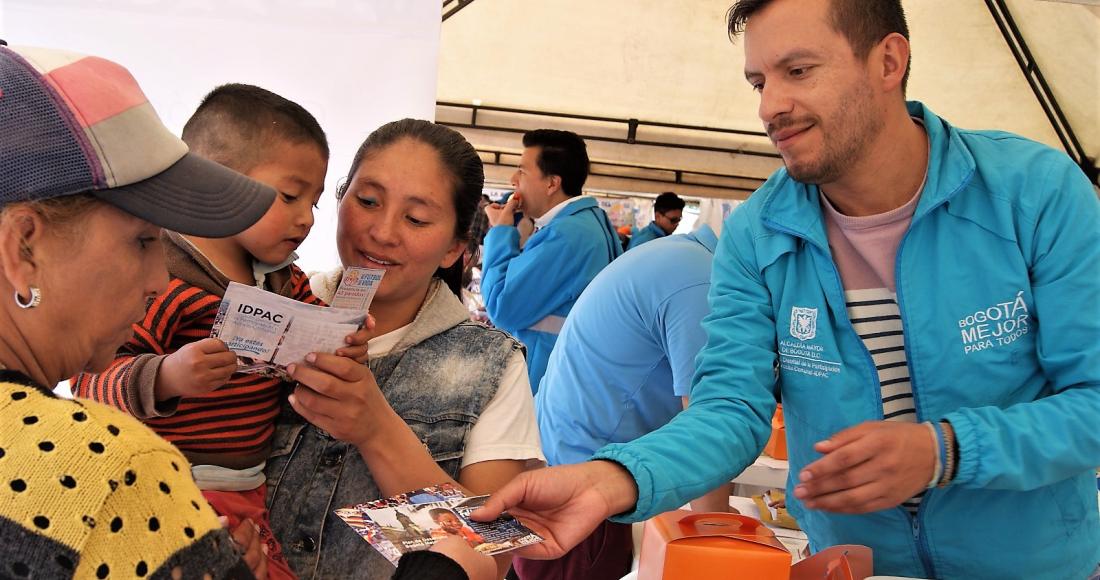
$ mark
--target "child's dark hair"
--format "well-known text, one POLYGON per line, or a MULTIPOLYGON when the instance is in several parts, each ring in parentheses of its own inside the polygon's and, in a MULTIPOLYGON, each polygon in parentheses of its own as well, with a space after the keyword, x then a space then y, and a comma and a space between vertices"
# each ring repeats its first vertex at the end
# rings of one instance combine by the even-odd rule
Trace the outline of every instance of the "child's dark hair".
MULTIPOLYGON (((442 164, 452 177, 453 198, 456 220, 454 237, 467 243, 471 242, 471 226, 478 211, 484 184, 484 168, 477 151, 456 131, 445 126, 422 120, 408 118, 385 124, 371 133, 356 152, 346 179, 337 189, 337 199, 342 199, 347 190, 348 185, 362 161, 369 155, 402 139, 408 138, 432 147, 438 154, 442 164)), ((460 256, 451 267, 437 269, 435 276, 443 280, 456 295, 461 297, 463 262, 460 256)))
POLYGON ((329 148, 326 135, 312 114, 296 103, 265 89, 251 85, 234 83, 219 86, 205 96, 195 112, 183 127, 182 138, 193 152, 240 172, 246 173, 265 161, 271 147, 283 140, 297 144, 310 143, 316 145, 325 160, 329 159, 329 148))

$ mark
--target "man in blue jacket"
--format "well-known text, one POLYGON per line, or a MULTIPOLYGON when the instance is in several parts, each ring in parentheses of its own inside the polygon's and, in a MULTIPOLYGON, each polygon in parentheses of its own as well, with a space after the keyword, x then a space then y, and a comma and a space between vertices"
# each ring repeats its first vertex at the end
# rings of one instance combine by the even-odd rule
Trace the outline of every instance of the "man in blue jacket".
POLYGON ((632 249, 650 241, 670 235, 675 231, 682 219, 683 211, 686 205, 683 199, 678 196, 673 192, 664 192, 657 197, 654 203, 654 219, 648 226, 635 232, 631 237, 627 250, 632 249))
POLYGON ((740 0, 730 12, 730 32, 745 34, 746 78, 761 95, 759 114, 785 162, 783 168, 728 219, 716 252, 705 348, 698 359, 690 407, 666 426, 631 443, 608 445, 585 464, 526 473, 497 493, 485 515, 505 506, 552 540, 520 555, 545 557, 574 542, 602 515, 636 521, 677 506, 745 468, 763 448, 776 398, 782 396, 792 471, 786 499, 816 549, 845 542, 873 547, 876 573, 925 578, 1086 578, 1100 563, 1100 522, 1093 471, 1100 459, 1100 201, 1084 174, 1062 153, 1008 133, 959 130, 903 94, 909 59, 908 33, 900 1, 814 0, 740 0))
POLYGON ((524 147, 519 167, 511 179, 515 192, 504 205, 494 204, 486 207, 490 228, 485 238, 481 288, 487 313, 494 324, 510 332, 527 347, 527 362, 532 390, 536 392, 550 354, 567 315, 580 294, 597 273, 623 252, 618 236, 605 213, 592 198, 580 195, 588 174, 589 161, 584 141, 576 134, 566 131, 540 129, 525 133, 523 140, 524 147), (513 215, 518 209, 535 220, 535 230, 521 250, 513 215))

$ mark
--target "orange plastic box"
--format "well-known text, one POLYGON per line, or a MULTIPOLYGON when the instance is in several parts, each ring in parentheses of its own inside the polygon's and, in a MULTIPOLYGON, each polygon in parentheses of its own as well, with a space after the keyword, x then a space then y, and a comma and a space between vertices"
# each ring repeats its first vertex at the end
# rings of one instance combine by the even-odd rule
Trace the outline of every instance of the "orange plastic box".
POLYGON ((782 412, 782 406, 780 403, 777 407, 776 412, 772 420, 772 432, 763 452, 770 457, 781 460, 788 460, 787 444, 785 433, 785 425, 782 412))
POLYGON ((872 552, 869 547, 858 545, 838 545, 823 550, 804 560, 794 565, 791 570, 791 580, 864 580, 873 575, 872 552))
POLYGON ((771 531, 757 520, 746 516, 723 513, 700 513, 683 510, 677 510, 658 515, 646 522, 641 550, 638 580, 789 580, 792 557, 771 531))
POLYGON ((659 515, 646 522, 641 551, 638 580, 864 580, 873 575, 871 549, 865 546, 853 545, 838 545, 823 550, 791 566, 792 557, 769 529, 753 518, 728 513, 705 513, 677 510, 659 515))

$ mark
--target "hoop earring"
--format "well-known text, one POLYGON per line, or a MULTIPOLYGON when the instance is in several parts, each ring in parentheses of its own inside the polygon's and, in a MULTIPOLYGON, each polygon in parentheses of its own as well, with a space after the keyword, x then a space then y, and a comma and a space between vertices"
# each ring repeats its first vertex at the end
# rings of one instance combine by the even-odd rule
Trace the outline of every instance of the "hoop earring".
POLYGON ((42 298, 41 291, 37 287, 33 285, 29 287, 30 298, 25 302, 17 290, 14 294, 14 299, 17 305, 22 309, 29 309, 34 308, 40 305, 42 298))

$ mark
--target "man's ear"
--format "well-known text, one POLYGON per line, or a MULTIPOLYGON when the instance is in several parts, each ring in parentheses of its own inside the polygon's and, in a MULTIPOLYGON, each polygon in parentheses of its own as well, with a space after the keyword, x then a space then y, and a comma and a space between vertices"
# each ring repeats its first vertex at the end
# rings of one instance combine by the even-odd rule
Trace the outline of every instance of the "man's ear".
POLYGON ((902 84, 909 65, 910 47, 908 40, 898 33, 891 33, 882 39, 872 52, 872 56, 876 57, 877 71, 883 90, 888 92, 899 88, 902 84))
POLYGON ((39 266, 36 248, 41 248, 44 238, 44 223, 40 215, 31 208, 23 206, 7 208, 0 220, 0 270, 12 287, 23 295, 27 295, 29 287, 37 282, 39 274, 39 266))
POLYGON ((550 175, 548 181, 549 179, 549 184, 548 195, 553 196, 556 192, 561 191, 562 180, 560 176, 556 175, 550 175))

